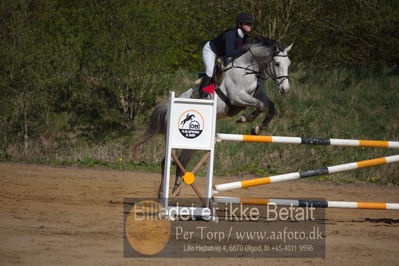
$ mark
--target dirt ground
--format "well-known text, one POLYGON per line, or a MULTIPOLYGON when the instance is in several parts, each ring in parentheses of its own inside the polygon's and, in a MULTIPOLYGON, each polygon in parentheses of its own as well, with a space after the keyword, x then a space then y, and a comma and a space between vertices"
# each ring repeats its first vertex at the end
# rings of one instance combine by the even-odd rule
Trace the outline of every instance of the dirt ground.
MULTIPOLYGON (((208 265, 212 262, 222 265, 268 264, 275 265, 317 265, 321 264, 334 265, 398 265, 399 237, 399 211, 381 210, 326 209, 326 259, 320 259, 236 259, 135 259, 123 257, 123 205, 119 203, 129 197, 155 197, 159 182, 159 174, 125 171, 86 169, 67 167, 52 167, 39 165, 0 163, 0 240, 0 265, 164 265, 189 264, 208 265)), ((399 187, 380 186, 368 184, 337 184, 326 182, 315 182, 301 181, 271 184, 268 188, 258 187, 226 193, 224 195, 254 196, 265 197, 265 190, 268 197, 283 198, 308 197, 347 201, 399 202, 399 187)), ((223 183, 236 180, 236 178, 216 177, 216 183, 223 183)), ((184 192, 187 196, 192 192, 188 190, 184 192)))

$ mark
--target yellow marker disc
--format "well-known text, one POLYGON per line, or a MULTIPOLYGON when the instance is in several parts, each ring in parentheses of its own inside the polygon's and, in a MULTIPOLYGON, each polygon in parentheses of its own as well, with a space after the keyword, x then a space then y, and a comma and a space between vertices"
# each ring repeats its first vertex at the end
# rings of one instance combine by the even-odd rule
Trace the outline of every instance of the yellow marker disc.
POLYGON ((195 177, 193 173, 191 172, 186 172, 182 178, 183 178, 183 180, 185 183, 190 185, 190 184, 194 183, 195 179, 195 177))

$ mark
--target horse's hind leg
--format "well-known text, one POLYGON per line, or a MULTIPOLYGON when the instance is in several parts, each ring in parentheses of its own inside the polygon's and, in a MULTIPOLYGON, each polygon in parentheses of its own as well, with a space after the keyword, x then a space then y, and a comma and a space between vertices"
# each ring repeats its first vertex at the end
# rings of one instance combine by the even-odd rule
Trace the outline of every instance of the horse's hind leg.
MULTIPOLYGON (((185 169, 187 165, 191 159, 194 153, 194 151, 185 149, 180 153, 179 160, 185 169)), ((176 177, 175 182, 172 192, 173 194, 179 186, 180 186, 182 181, 182 177, 184 174, 184 173, 177 165, 176 170, 176 177)), ((181 193, 179 192, 175 195, 177 196, 181 193)))
POLYGON ((164 181, 165 161, 166 159, 165 156, 161 163, 162 170, 160 186, 158 192, 158 198, 161 199, 163 198, 164 192, 164 181))
POLYGON ((152 129, 148 129, 138 137, 134 142, 132 146, 132 150, 131 155, 134 161, 141 161, 140 155, 138 151, 139 147, 147 141, 157 133, 151 130, 152 129))
MULTIPOLYGON (((185 169, 192 157, 194 152, 193 150, 182 150, 182 151, 178 159, 185 169)), ((184 173, 180 168, 179 166, 176 166, 176 177, 174 186, 172 190, 172 195, 181 184, 184 173)), ((163 198, 164 192, 164 176, 165 168, 164 170, 165 161, 165 157, 162 162, 162 172, 160 185, 158 193, 158 196, 160 199, 163 198)), ((180 192, 176 194, 177 197, 180 193, 180 192)))

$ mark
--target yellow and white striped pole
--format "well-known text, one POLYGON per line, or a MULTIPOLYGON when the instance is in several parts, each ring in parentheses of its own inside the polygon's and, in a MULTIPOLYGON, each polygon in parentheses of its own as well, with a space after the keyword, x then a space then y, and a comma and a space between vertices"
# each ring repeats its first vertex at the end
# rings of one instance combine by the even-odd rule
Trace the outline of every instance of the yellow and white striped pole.
POLYGON ((362 161, 350 163, 311 170, 286 174, 272 176, 252 179, 247 180, 215 185, 215 192, 230 190, 235 189, 261 185, 292 180, 303 178, 316 176, 329 174, 346 171, 362 168, 397 162, 399 161, 399 155, 390 156, 373 159, 362 161))

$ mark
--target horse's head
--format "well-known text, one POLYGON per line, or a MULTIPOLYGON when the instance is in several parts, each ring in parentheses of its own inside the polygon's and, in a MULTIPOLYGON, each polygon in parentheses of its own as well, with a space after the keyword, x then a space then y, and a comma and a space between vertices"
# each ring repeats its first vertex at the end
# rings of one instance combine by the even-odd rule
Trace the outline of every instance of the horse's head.
POLYGON ((257 61, 261 71, 266 71, 269 76, 273 79, 277 86, 279 90, 282 94, 286 93, 290 88, 288 77, 288 71, 290 64, 290 60, 288 56, 288 53, 292 47, 293 43, 287 47, 285 47, 276 41, 261 36, 257 36, 253 54, 256 61, 257 61))
POLYGON ((292 44, 287 47, 286 46, 283 50, 279 50, 273 57, 273 60, 272 60, 268 71, 267 71, 269 75, 275 82, 279 89, 280 93, 284 94, 285 93, 290 89, 290 86, 288 78, 288 69, 290 65, 290 60, 288 56, 288 52, 289 52, 293 44, 292 44))

